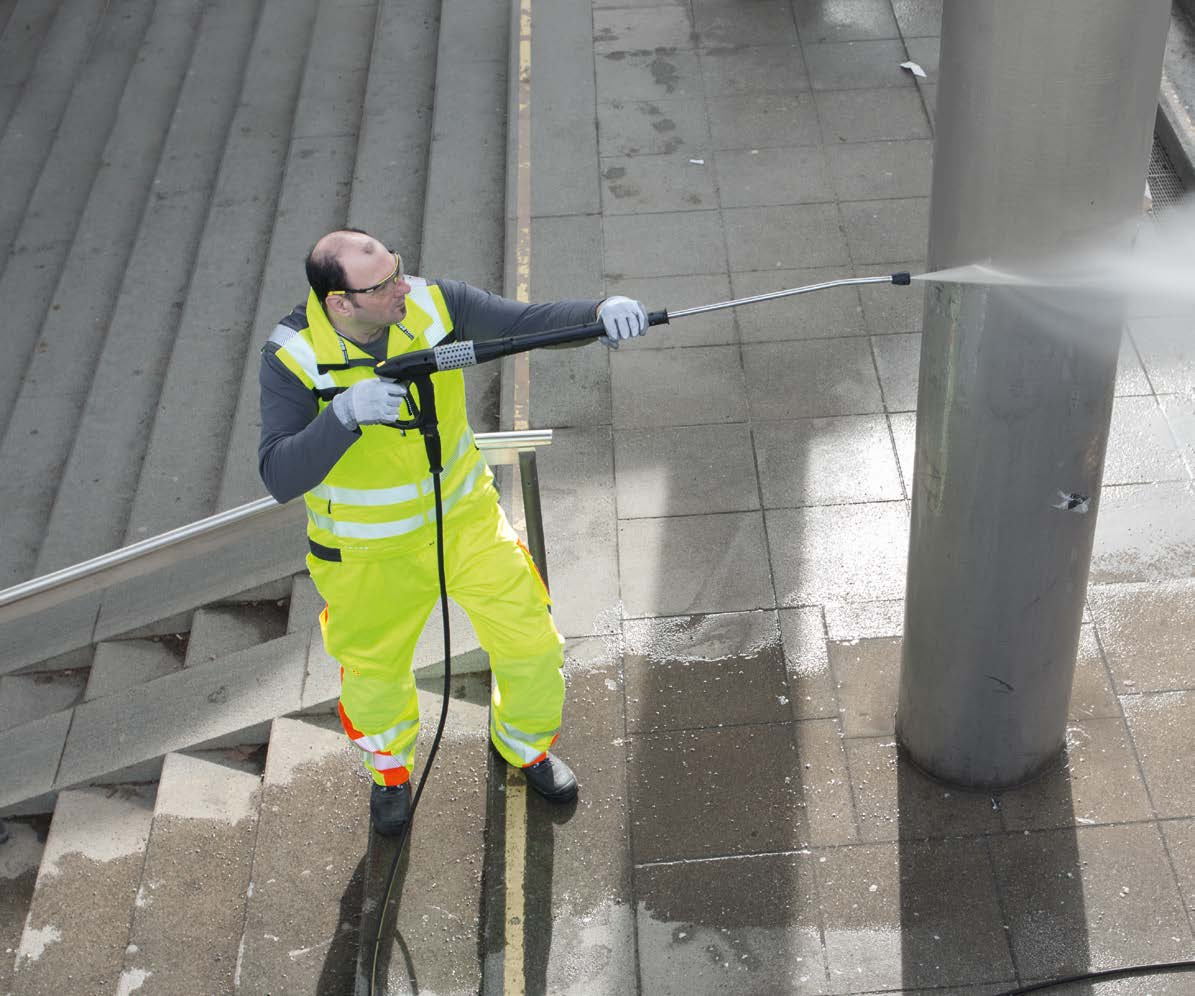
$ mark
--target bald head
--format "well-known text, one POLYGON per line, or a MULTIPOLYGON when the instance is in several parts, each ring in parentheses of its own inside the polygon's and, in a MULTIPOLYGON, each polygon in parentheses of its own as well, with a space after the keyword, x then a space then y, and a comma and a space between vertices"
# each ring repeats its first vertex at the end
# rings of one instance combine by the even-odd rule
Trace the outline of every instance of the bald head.
POLYGON ((317 241, 306 259, 306 271, 309 283, 321 303, 330 291, 356 286, 365 286, 374 281, 354 282, 354 278, 361 273, 370 274, 384 261, 388 266, 391 255, 381 242, 362 230, 350 228, 330 232, 317 241))

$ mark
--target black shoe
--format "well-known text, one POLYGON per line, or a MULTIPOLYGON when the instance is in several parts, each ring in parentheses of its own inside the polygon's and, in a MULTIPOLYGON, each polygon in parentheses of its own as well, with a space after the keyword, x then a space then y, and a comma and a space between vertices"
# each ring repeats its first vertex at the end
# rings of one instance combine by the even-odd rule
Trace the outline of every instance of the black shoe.
POLYGON ((578 789, 577 781, 574 774, 567 764, 549 752, 544 759, 532 765, 522 768, 529 786, 549 801, 562 803, 570 801, 576 797, 578 789))
POLYGON ((371 790, 370 805, 371 823, 378 834, 385 836, 396 836, 403 832, 410 819, 411 807, 411 796, 410 781, 397 786, 384 786, 374 783, 371 790))

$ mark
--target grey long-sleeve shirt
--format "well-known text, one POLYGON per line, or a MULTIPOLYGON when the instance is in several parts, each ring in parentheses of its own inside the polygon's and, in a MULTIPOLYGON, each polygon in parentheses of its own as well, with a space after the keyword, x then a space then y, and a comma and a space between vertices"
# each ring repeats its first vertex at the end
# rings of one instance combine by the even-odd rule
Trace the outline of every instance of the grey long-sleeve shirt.
MULTIPOLYGON (((361 437, 359 430, 346 429, 329 405, 320 413, 315 395, 296 378, 269 350, 263 350, 259 376, 261 391, 261 433, 258 453, 260 474, 270 494, 280 502, 287 502, 319 484, 352 444, 361 437)), ((441 289, 454 329, 450 339, 480 341, 593 322, 598 300, 573 300, 531 305, 513 301, 455 280, 434 280, 441 289)), ((386 337, 381 337, 376 344, 356 344, 379 360, 385 359, 386 337)))

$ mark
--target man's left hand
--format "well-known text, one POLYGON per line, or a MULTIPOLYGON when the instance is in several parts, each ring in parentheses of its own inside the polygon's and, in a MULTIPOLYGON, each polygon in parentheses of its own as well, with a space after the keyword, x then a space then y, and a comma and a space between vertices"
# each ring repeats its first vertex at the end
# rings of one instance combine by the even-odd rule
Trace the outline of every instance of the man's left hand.
POLYGON ((599 307, 598 316, 604 326, 606 334, 599 341, 611 348, 618 348, 619 341, 628 339, 645 334, 648 324, 646 310, 640 302, 621 296, 608 297, 599 307))

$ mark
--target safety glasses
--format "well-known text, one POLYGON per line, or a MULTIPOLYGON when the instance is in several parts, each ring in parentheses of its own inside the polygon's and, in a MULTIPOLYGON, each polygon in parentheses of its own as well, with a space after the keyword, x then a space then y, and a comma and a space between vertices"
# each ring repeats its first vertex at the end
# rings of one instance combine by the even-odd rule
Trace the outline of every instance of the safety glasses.
POLYGON ((398 252, 390 250, 395 260, 394 270, 384 279, 376 284, 366 288, 356 289, 351 288, 329 291, 327 295, 370 294, 382 290, 392 284, 398 284, 401 280, 403 275, 402 268, 402 259, 398 252))

